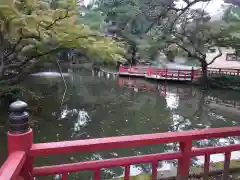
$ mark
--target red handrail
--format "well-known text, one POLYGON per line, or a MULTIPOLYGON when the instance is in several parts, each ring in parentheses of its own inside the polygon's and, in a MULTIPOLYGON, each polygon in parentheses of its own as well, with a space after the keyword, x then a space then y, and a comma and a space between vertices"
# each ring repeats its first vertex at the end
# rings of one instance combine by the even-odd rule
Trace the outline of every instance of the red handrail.
POLYGON ((18 177, 21 170, 26 159, 26 153, 22 151, 18 151, 11 153, 8 157, 8 158, 3 165, 0 170, 0 180, 14 180, 18 177))
MULTIPOLYGON (((129 179, 130 169, 130 165, 142 163, 152 163, 152 179, 157 180, 157 162, 163 160, 179 159, 178 172, 178 178, 183 179, 189 176, 190 159, 196 156, 205 155, 205 160, 204 165, 205 173, 208 173, 209 169, 209 159, 211 154, 221 153, 225 153, 225 163, 229 165, 231 152, 240 150, 240 144, 236 144, 227 146, 219 147, 195 148, 192 147, 192 141, 213 138, 217 138, 233 136, 240 136, 240 127, 228 127, 226 128, 205 129, 180 132, 173 132, 153 134, 126 136, 102 138, 96 139, 70 141, 34 144, 33 144, 29 151, 27 158, 33 159, 31 158, 38 156, 46 156, 56 154, 61 154, 77 152, 84 152, 106 150, 117 148, 122 148, 160 144, 164 144, 174 142, 180 142, 180 150, 172 153, 164 153, 130 157, 109 159, 103 160, 82 162, 70 164, 66 164, 50 166, 36 167, 33 170, 29 169, 29 174, 34 175, 27 178, 31 180, 33 176, 44 176, 56 174, 62 174, 62 179, 65 180, 68 178, 68 173, 86 170, 93 170, 95 180, 100 180, 100 169, 105 168, 109 168, 119 166, 125 166, 125 180, 129 179)), ((26 170, 25 166, 22 165, 25 159, 25 153, 22 151, 16 151, 11 153, 8 159, 0 171, 0 180, 9 180, 13 177, 16 177, 19 173, 22 167, 26 170), (11 166, 11 172, 6 170, 11 166)), ((31 131, 25 135, 32 133, 31 131)), ((24 162, 28 161, 28 159, 24 162)))
POLYGON ((180 142, 180 152, 155 154, 131 157, 119 158, 104 160, 83 162, 71 164, 34 168, 33 173, 34 176, 41 176, 53 174, 63 174, 67 177, 67 173, 88 170, 93 170, 95 175, 94 176, 96 180, 100 180, 100 175, 99 173, 101 168, 109 168, 119 166, 125 166, 125 179, 129 179, 129 168, 131 164, 148 163, 152 163, 152 179, 157 179, 156 167, 156 162, 162 160, 168 160, 179 159, 178 171, 179 171, 178 177, 188 177, 189 173, 190 159, 196 156, 204 155, 206 160, 204 166, 209 167, 208 161, 210 154, 221 153, 226 153, 226 161, 231 151, 240 150, 240 145, 234 145, 222 147, 201 148, 197 149, 192 149, 192 141, 209 138, 216 138, 232 136, 240 136, 240 127, 228 127, 230 128, 206 129, 182 132, 175 132, 151 134, 103 138, 97 139, 61 142, 37 144, 33 145, 30 151, 30 156, 45 156, 53 154, 57 154, 87 151, 87 152, 92 151, 106 150, 116 148, 122 148, 158 144, 163 144, 173 142, 180 142))
MULTIPOLYGON (((131 67, 125 66, 120 66, 119 71, 120 75, 123 74, 127 75, 127 74, 131 75, 130 70, 131 72, 133 68, 134 70, 134 76, 138 75, 140 76, 144 75, 151 76, 154 78, 159 78, 158 76, 162 77, 162 79, 171 79, 175 80, 174 74, 178 75, 177 76, 176 80, 192 80, 190 81, 196 80, 196 79, 201 77, 202 76, 202 72, 201 68, 195 70, 192 66, 192 69, 190 70, 186 69, 168 68, 159 68, 151 67, 151 66, 147 68, 135 66, 131 67)), ((208 70, 208 75, 214 75, 212 74, 221 75, 226 75, 228 74, 232 76, 239 76, 240 74, 240 69, 222 68, 213 68, 209 67, 208 70)))
POLYGON ((30 156, 44 156, 56 154, 63 154, 77 152, 87 152, 92 151, 107 150, 117 148, 122 148, 142 146, 157 144, 163 144, 175 142, 179 142, 205 139, 226 137, 231 136, 235 136, 240 135, 240 127, 226 127, 228 128, 205 129, 180 132, 175 132, 152 134, 137 135, 127 136, 123 136, 113 137, 94 139, 81 140, 69 141, 56 142, 46 143, 33 144, 30 150, 30 156))

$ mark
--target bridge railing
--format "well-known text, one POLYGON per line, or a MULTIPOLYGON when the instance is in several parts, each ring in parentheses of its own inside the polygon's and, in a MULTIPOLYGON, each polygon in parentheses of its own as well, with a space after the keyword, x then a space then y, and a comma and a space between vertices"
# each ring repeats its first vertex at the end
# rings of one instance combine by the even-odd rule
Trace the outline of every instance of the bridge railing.
POLYGON ((198 71, 193 69, 193 68, 189 70, 177 69, 170 68, 172 69, 166 68, 150 68, 152 67, 148 68, 148 73, 147 71, 148 76, 156 76, 156 78, 160 77, 158 76, 165 77, 165 79, 172 78, 170 79, 181 80, 186 80, 188 79, 193 80, 199 77, 198 74, 199 74, 198 71))
MULTIPOLYGON (((120 66, 119 69, 119 73, 122 74, 129 74, 129 75, 133 74, 141 76, 143 75, 150 76, 158 78, 159 77, 163 77, 160 79, 164 79, 183 80, 190 80, 192 81, 197 79, 201 77, 202 76, 202 72, 201 68, 197 69, 191 68, 193 69, 185 69, 165 68, 161 68, 151 67, 151 66, 143 68, 144 67, 132 66, 120 66)), ((215 76, 213 75, 222 76, 227 76, 225 75, 232 76, 240 76, 240 69, 220 68, 210 68, 212 67, 208 68, 208 76, 215 76)))
POLYGON ((129 74, 129 75, 133 74, 141 76, 143 75, 156 77, 156 78, 160 76, 160 77, 164 77, 165 79, 172 78, 170 79, 182 80, 180 79, 185 80, 189 79, 194 80, 199 77, 199 70, 194 70, 194 68, 193 68, 190 70, 177 69, 171 68, 172 69, 166 68, 157 68, 153 67, 131 66, 122 66, 122 64, 119 68, 119 73, 122 74, 129 74))
POLYGON ((9 152, 9 157, 0 170, 0 180, 18 179, 22 178, 25 180, 33 180, 34 177, 61 174, 62 180, 67 180, 69 173, 84 171, 94 171, 94 180, 100 180, 100 170, 103 168, 119 167, 120 166, 125 168, 124 175, 124 180, 130 180, 130 166, 135 164, 150 163, 152 164, 152 179, 156 180, 158 175, 157 169, 158 165, 158 161, 178 159, 178 169, 177 180, 187 180, 189 175, 190 161, 192 157, 201 156, 205 156, 204 167, 204 176, 206 180, 209 173, 210 161, 210 155, 212 154, 225 153, 224 172, 224 177, 228 176, 231 152, 240 150, 240 144, 217 147, 194 148, 192 144, 193 140, 198 140, 214 138, 220 138, 232 136, 240 136, 240 127, 195 130, 182 132, 173 132, 153 134, 126 136, 113 137, 94 139, 70 141, 56 142, 33 144, 32 140, 33 134, 32 130, 29 128, 27 111, 25 113, 26 105, 24 102, 18 101, 11 105, 11 110, 12 112, 9 119, 10 123, 10 130, 8 134, 9 152), (179 143, 179 151, 168 153, 162 153, 110 159, 91 161, 73 163, 38 167, 33 167, 34 157, 41 156, 46 156, 60 154, 68 154, 76 152, 85 152, 105 150, 143 146, 149 145, 173 143, 175 142, 179 143))
POLYGON ((225 75, 236 76, 240 76, 240 69, 224 68, 208 68, 208 74, 211 75, 225 75))

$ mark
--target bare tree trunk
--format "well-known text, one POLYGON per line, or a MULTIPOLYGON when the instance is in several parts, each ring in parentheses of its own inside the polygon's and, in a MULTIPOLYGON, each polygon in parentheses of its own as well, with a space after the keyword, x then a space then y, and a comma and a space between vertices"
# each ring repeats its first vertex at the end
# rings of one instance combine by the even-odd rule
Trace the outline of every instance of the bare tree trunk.
POLYGON ((205 59, 203 60, 201 60, 201 64, 203 76, 202 82, 205 88, 207 88, 209 84, 208 83, 208 74, 207 69, 208 65, 205 59))
POLYGON ((4 73, 4 63, 3 58, 4 58, 2 54, 0 57, 0 79, 3 77, 4 73))
POLYGON ((136 65, 137 61, 136 63, 137 59, 136 61, 137 48, 136 45, 132 45, 131 50, 132 48, 132 56, 131 63, 132 65, 136 65))

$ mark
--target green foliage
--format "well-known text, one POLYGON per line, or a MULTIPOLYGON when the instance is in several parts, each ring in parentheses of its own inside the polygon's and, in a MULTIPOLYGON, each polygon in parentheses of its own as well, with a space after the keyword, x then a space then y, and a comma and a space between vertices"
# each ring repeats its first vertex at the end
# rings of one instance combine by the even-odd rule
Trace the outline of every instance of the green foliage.
POLYGON ((104 18, 101 14, 101 12, 95 9, 86 9, 86 10, 79 12, 78 19, 77 19, 78 21, 76 22, 83 24, 84 24, 90 27, 90 29, 95 30, 102 32, 104 31, 104 18))
POLYGON ((227 21, 225 22, 230 22, 239 21, 240 19, 240 7, 229 6, 225 11, 224 13, 223 20, 227 21))
MULTIPOLYGON (((141 57, 145 57, 154 58, 159 52, 161 50, 166 48, 166 44, 165 40, 162 36, 169 36, 170 38, 174 26, 182 16, 185 17, 189 17, 194 16, 193 14, 185 13, 196 3, 200 0, 193 0, 185 1, 185 7, 181 8, 177 5, 177 0, 162 0, 158 1, 148 0, 115 0, 111 1, 105 0, 98 1, 99 9, 104 13, 105 19, 111 26, 115 26, 115 32, 117 36, 121 38, 128 43, 130 48, 130 52, 134 55, 133 51, 137 49, 141 56, 141 57)), ((209 18, 209 16, 204 16, 202 21, 207 21, 209 18)), ((193 17, 196 19, 200 17, 199 13, 203 12, 198 9, 198 16, 193 17)), ((205 0, 206 2, 211 0, 205 0)))
POLYGON ((2 41, 0 50, 2 51, 0 72, 0 79, 8 79, 10 72, 14 72, 11 77, 18 78, 29 71, 34 64, 41 62, 43 56, 55 54, 62 49, 79 49, 82 54, 93 60, 97 59, 102 62, 113 63, 122 58, 125 52, 122 43, 116 43, 113 39, 108 38, 96 31, 91 30, 87 25, 81 24, 76 24, 76 1, 72 0, 65 1, 55 0, 50 3, 47 1, 30 0, 20 1, 10 0, 6 2, 0 2, 0 36, 1 34, 0 40, 2 41))
POLYGON ((240 43, 239 45, 240 39, 240 28, 239 24, 240 20, 240 8, 235 6, 230 6, 225 10, 224 14, 223 19, 226 24, 223 32, 226 35, 219 39, 219 41, 220 43, 238 50, 240 49, 240 43))
POLYGON ((104 16, 105 16, 105 20, 109 25, 111 28, 112 26, 115 28, 115 32, 118 37, 129 44, 129 53, 131 53, 132 57, 131 59, 136 59, 136 52, 134 52, 143 46, 144 46, 144 43, 149 42, 148 40, 143 37, 145 35, 145 31, 149 25, 150 23, 146 18, 145 14, 141 13, 144 3, 143 1, 133 0, 118 0, 110 1, 102 0, 98 2, 99 10, 102 11, 104 16))

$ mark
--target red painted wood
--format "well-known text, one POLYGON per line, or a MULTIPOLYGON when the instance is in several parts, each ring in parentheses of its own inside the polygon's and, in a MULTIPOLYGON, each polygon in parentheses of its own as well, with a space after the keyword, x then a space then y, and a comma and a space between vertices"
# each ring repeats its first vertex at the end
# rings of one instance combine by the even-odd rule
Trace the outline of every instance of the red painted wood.
POLYGON ((230 153, 229 151, 225 153, 224 169, 224 171, 223 180, 228 180, 229 174, 230 163, 231 157, 231 151, 230 153))
POLYGON ((104 160, 90 161, 76 163, 70 164, 66 164, 51 166, 40 167, 34 168, 33 172, 34 176, 44 176, 56 174, 61 174, 67 172, 72 172, 85 171, 98 169, 103 168, 109 168, 123 166, 127 166, 130 164, 137 164, 150 163, 157 160, 170 160, 177 159, 181 157, 181 153, 177 152, 175 153, 164 153, 147 155, 118 158, 108 159, 104 160))
MULTIPOLYGON (((23 151, 27 153, 30 149, 33 143, 33 134, 32 130, 29 130, 28 132, 21 134, 14 134, 8 133, 8 150, 9 154, 18 151, 23 151)), ((25 180, 31 180, 33 179, 32 175, 33 165, 33 158, 29 156, 27 156, 20 175, 24 177, 25 180)))
POLYGON ((209 155, 214 154, 223 153, 231 151, 232 153, 232 151, 236 151, 240 150, 240 144, 233 144, 235 145, 224 146, 214 147, 198 148, 193 149, 191 153, 192 157, 194 157, 204 155, 209 155))
MULTIPOLYGON (((56 174, 59 174, 67 172, 74 172, 90 170, 98 169, 103 168, 108 168, 120 166, 125 166, 129 164, 134 164, 147 163, 152 162, 158 160, 168 160, 177 159, 181 158, 181 153, 166 153, 162 154, 156 154, 140 156, 130 157, 112 159, 95 161, 90 161, 71 164, 66 164, 53 166, 49 166, 34 168, 33 172, 34 176, 44 176, 56 174)), ((221 147, 201 148, 197 149, 193 149, 190 155, 193 157, 204 155, 212 154, 223 153, 227 151, 235 151, 240 150, 240 145, 229 145, 231 146, 221 147)))
MULTIPOLYGON (((56 174, 60 174, 68 172, 76 172, 80 171, 93 170, 103 168, 109 168, 114 167, 125 166, 131 164, 137 164, 153 162, 157 160, 167 160, 178 159, 182 157, 182 153, 165 153, 163 154, 156 154, 140 156, 129 157, 104 160, 92 161, 83 162, 70 164, 66 164, 53 166, 49 166, 34 168, 33 172, 34 176, 44 176, 56 174)), ((231 146, 221 147, 201 148, 197 149, 193 149, 191 153, 190 154, 191 157, 202 156, 200 155, 223 153, 227 151, 235 151, 240 150, 240 145, 229 145, 231 146)))
POLYGON ((205 155, 204 166, 204 178, 203 176, 204 180, 208 180, 209 176, 208 178, 210 163, 210 155, 205 155))
MULTIPOLYGON (((24 134, 26 139, 30 145, 25 142, 14 145, 13 142, 9 142, 10 146, 9 152, 12 152, 2 168, 0 170, 0 180, 9 180, 14 177, 15 179, 19 174, 23 175, 25 180, 32 180, 32 175, 33 156, 76 152, 104 150, 108 149, 147 145, 168 143, 173 142, 180 142, 180 148, 181 152, 156 154, 113 159, 94 161, 83 162, 71 164, 66 164, 34 168, 33 172, 34 176, 44 176, 56 174, 63 174, 63 178, 67 179, 67 173, 88 170, 94 170, 95 174, 94 175, 95 179, 100 179, 100 168, 108 168, 122 166, 127 167, 125 171, 126 175, 131 164, 151 163, 153 164, 152 174, 153 172, 153 179, 157 173, 157 161, 162 160, 166 160, 179 159, 178 179, 186 179, 189 173, 189 166, 190 158, 193 157, 203 155, 206 157, 204 168, 207 169, 210 154, 222 153, 226 153, 225 169, 229 168, 230 156, 230 152, 240 150, 240 144, 218 147, 209 147, 205 148, 191 149, 191 142, 195 140, 233 136, 240 136, 240 127, 231 127, 227 128, 206 129, 182 132, 176 132, 152 134, 129 136, 115 137, 95 139, 75 141, 58 142, 38 144, 33 145, 29 153, 28 149, 31 145, 32 135, 28 134, 24 134), (21 149, 23 151, 17 151, 17 149, 21 149), (21 158, 21 153, 25 155, 21 158), (27 152, 28 156, 26 154, 23 150, 27 152), (25 176, 27 174, 30 176, 25 176)), ((13 135, 9 134, 9 141, 22 139, 20 140, 24 141, 23 135, 13 135)))
POLYGON ((68 180, 68 173, 63 173, 62 176, 62 180, 68 180))
POLYGON ((231 136, 240 136, 240 127, 230 127, 226 128, 219 128, 195 130, 191 131, 179 132, 175 132, 151 134, 127 136, 111 137, 107 138, 91 139, 84 140, 68 141, 57 142, 47 143, 33 144, 31 149, 29 153, 32 156, 45 156, 53 154, 60 154, 78 152, 82 152, 103 150, 126 147, 132 147, 149 145, 176 142, 191 140, 196 140, 213 138, 217 138, 231 136))
POLYGON ((27 155, 26 158, 26 159, 21 172, 20 175, 24 177, 24 180, 33 180, 32 171, 33 173, 33 166, 34 162, 33 157, 27 155))
POLYGON ((19 151, 27 151, 31 148, 33 141, 33 133, 31 129, 29 132, 22 134, 14 134, 8 133, 8 153, 11 154, 12 152, 19 151))
POLYGON ((157 180, 157 171, 158 165, 158 161, 155 160, 152 164, 152 180, 157 180))
MULTIPOLYGON (((149 75, 160 75, 164 77, 165 77, 165 79, 171 78, 171 74, 168 73, 170 73, 177 74, 175 73, 181 72, 184 80, 186 79, 186 75, 191 75, 191 77, 192 80, 198 78, 202 76, 202 72, 200 68, 196 70, 192 69, 193 70, 182 70, 176 69, 158 68, 152 68, 151 66, 147 68, 146 67, 138 66, 134 66, 133 68, 129 67, 124 67, 124 70, 119 68, 119 72, 129 73, 129 75, 132 73, 136 74, 141 75, 141 76, 146 74, 149 75), (192 77, 191 73, 192 74, 194 75, 192 77)), ((239 76, 239 69, 232 69, 226 68, 222 69, 216 68, 208 68, 208 73, 209 75, 216 74, 220 74, 224 75, 230 73, 230 75, 234 74, 239 76)), ((180 76, 179 78, 181 78, 180 76)))
POLYGON ((188 180, 190 165, 191 154, 192 146, 192 141, 187 141, 185 142, 181 142, 180 145, 180 150, 182 154, 182 157, 179 159, 178 164, 178 171, 177 180, 188 180))
POLYGON ((122 71, 123 68, 121 64, 119 67, 119 72, 123 72, 122 71))
POLYGON ((96 169, 98 170, 94 170, 94 180, 100 180, 101 176, 100 169, 96 169))
POLYGON ((126 166, 125 165, 124 176, 124 180, 130 180, 130 165, 126 166))
POLYGON ((22 151, 14 151, 16 152, 12 152, 8 157, 8 158, 3 165, 0 170, 0 180, 13 180, 17 178, 19 174, 22 169, 24 162, 26 159, 26 153, 22 151))

